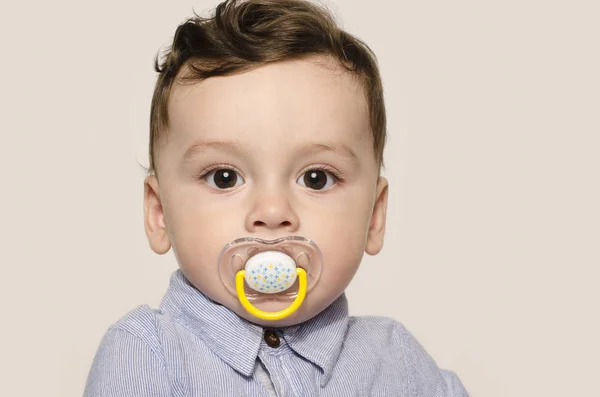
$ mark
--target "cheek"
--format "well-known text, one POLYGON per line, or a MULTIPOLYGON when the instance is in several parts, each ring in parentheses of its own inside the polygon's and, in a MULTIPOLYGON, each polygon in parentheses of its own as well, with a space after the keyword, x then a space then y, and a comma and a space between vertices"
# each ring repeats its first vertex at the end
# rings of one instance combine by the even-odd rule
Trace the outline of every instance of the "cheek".
POLYGON ((311 224, 304 229, 311 234, 305 237, 312 238, 322 251, 324 262, 324 269, 323 276, 328 285, 340 285, 349 281, 354 274, 362 259, 365 249, 367 232, 371 213, 367 199, 356 197, 349 204, 333 206, 326 212, 322 212, 318 218, 311 217, 311 224))
MULTIPOLYGON (((310 224, 305 222, 306 229, 317 234, 320 240, 331 242, 327 245, 350 246, 360 246, 365 244, 367 232, 370 221, 372 210, 368 198, 355 195, 346 199, 336 201, 335 205, 329 205, 326 210, 320 211, 317 217, 314 213, 307 214, 310 224)), ((316 235, 313 239, 317 240, 316 235)))
POLYGON ((329 302, 347 288, 355 274, 363 257, 364 249, 360 244, 349 245, 345 245, 338 242, 330 245, 322 249, 323 257, 323 267, 319 284, 321 286, 320 293, 327 297, 327 302, 329 302))
POLYGON ((187 197, 171 201, 167 209, 169 226, 173 248, 177 256, 183 263, 196 262, 214 259, 215 263, 220 250, 230 241, 238 236, 233 233, 240 230, 240 215, 236 207, 214 208, 216 206, 202 205, 200 200, 194 199, 193 195, 187 195, 187 197))

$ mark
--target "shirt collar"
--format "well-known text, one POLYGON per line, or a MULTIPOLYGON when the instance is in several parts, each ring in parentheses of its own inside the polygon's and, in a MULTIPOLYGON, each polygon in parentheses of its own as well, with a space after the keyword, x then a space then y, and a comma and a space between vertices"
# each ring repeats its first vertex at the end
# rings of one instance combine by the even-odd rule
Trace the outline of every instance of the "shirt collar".
POLYGON ((323 372, 321 379, 321 387, 325 386, 331 377, 334 367, 338 360, 347 331, 349 319, 348 312, 348 303, 345 294, 343 294, 324 310, 314 317, 303 323, 293 326, 284 329, 283 336, 290 347, 298 354, 320 367, 323 372))
MULTIPOLYGON (((235 370, 246 376, 252 376, 263 336, 263 327, 253 324, 242 318, 226 307, 211 300, 190 284, 181 271, 178 270, 172 275, 169 288, 160 305, 161 312, 172 316, 192 333, 202 339, 212 351, 235 370)), ((321 385, 324 386, 330 379, 334 366, 338 359, 348 326, 348 305, 346 297, 343 293, 338 299, 316 316, 306 322, 281 329, 285 341, 293 351, 318 366, 322 371, 321 385)))
POLYGON ((262 338, 262 327, 250 323, 222 305, 211 300, 190 284, 181 271, 177 270, 171 277, 170 285, 160 305, 161 312, 174 317, 177 322, 183 325, 193 334, 202 339, 212 352, 238 372, 246 376, 252 375, 262 338), (239 346, 244 346, 243 350, 239 346))

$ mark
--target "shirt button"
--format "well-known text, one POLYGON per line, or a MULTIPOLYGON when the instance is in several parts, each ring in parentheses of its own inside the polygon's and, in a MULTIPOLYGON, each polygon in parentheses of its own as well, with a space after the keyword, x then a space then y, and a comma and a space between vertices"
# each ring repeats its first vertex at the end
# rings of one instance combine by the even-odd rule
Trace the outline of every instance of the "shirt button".
POLYGON ((280 339, 278 335, 275 331, 271 329, 268 329, 264 331, 264 339, 267 345, 272 348, 278 348, 280 345, 280 339))

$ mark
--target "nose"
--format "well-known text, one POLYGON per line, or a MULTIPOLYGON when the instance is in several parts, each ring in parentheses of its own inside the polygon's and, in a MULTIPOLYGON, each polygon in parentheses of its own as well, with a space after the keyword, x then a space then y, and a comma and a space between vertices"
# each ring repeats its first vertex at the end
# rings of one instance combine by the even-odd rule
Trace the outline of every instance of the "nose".
MULTIPOLYGON (((246 218, 246 227, 247 231, 252 233, 261 232, 278 232, 293 233, 297 231, 299 226, 299 219, 291 204, 289 195, 286 191, 280 190, 267 192, 257 193, 253 199, 253 205, 246 218)), ((276 235, 275 237, 281 237, 281 235, 276 235)))

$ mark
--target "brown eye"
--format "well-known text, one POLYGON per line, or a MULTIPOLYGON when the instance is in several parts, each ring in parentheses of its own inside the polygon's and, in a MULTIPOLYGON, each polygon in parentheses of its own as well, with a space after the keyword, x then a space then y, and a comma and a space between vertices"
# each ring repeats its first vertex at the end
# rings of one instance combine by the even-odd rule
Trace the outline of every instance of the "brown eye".
POLYGON ((210 172, 205 178, 209 185, 219 189, 226 189, 231 188, 243 183, 243 179, 233 170, 229 169, 217 169, 217 170, 210 172))
POLYGON ((298 183, 311 189, 316 190, 321 190, 328 189, 336 183, 336 178, 328 172, 318 169, 310 170, 306 172, 298 179, 298 183))

